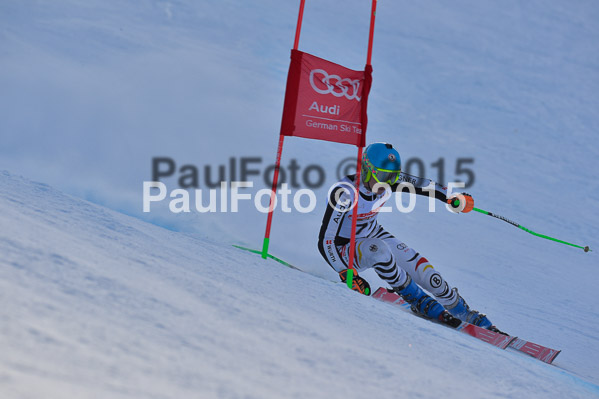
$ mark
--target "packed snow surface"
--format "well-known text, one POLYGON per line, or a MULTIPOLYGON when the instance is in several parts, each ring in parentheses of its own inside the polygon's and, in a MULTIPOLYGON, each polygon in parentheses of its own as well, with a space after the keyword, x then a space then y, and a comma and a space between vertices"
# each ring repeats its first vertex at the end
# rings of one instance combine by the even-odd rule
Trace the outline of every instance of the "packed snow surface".
MULTIPOLYGON (((403 312, 394 307, 348 290, 342 285, 287 268, 224 244, 195 239, 124 215, 62 193, 50 187, 4 172, 0 173, 0 303, 0 389, 3 398, 113 398, 202 398, 353 397, 397 395, 404 397, 468 397, 587 398, 599 394, 599 386, 587 380, 598 370, 593 364, 598 334, 592 323, 572 323, 565 314, 538 325, 536 315, 522 315, 511 329, 515 334, 526 331, 527 338, 565 350, 551 366, 534 359, 497 348, 403 312)), ((532 293, 525 305, 553 316, 532 293)))

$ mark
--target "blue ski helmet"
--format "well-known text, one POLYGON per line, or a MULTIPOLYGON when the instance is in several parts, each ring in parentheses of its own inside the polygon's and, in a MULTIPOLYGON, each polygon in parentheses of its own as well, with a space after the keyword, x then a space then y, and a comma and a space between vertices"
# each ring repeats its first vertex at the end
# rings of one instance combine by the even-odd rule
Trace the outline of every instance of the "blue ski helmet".
POLYGON ((377 182, 382 183, 394 184, 398 181, 401 170, 401 160, 398 151, 394 149, 392 145, 388 143, 381 143, 373 143, 368 146, 363 153, 361 174, 362 182, 367 183, 372 176, 377 182))

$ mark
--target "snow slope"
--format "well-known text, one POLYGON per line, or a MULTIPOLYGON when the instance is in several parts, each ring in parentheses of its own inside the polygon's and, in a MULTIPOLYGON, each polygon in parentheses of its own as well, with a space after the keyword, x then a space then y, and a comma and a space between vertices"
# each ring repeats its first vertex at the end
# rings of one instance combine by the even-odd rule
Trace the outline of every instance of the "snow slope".
MULTIPOLYGON (((573 374, 561 360, 569 356, 580 358, 593 356, 587 348, 568 349, 550 366, 524 356, 495 348, 350 291, 343 286, 266 261, 223 244, 198 239, 164 229, 62 193, 45 184, 33 182, 6 172, 0 172, 0 348, 0 391, 2 398, 236 398, 375 397, 380 396, 419 397, 584 398, 599 397, 599 387, 573 374)), ((560 343, 560 339, 544 339, 546 344, 560 343)))
MULTIPOLYGON (((413 214, 381 214, 381 224, 428 258, 452 285, 457 286, 473 307, 485 312, 502 329, 563 350, 553 368, 492 349, 426 324, 313 277, 297 274, 229 248, 232 242, 259 247, 266 217, 246 203, 239 213, 170 214, 167 204, 157 204, 148 215, 141 212, 142 181, 150 179, 152 156, 165 156, 203 168, 227 165, 230 158, 262 157, 261 172, 274 160, 290 48, 294 34, 298 1, 117 1, 0 1, 0 170, 5 170, 0 183, 0 315, 0 396, 198 396, 280 396, 284 386, 288 396, 348 393, 343 370, 352 370, 372 393, 438 394, 445 382, 458 386, 455 395, 473 396, 467 387, 479 388, 480 396, 593 396, 599 379, 596 289, 599 279, 597 255, 530 236, 506 223, 478 214, 427 213, 427 203, 419 200, 413 214), (45 182, 61 191, 185 234, 176 234, 61 194, 44 185, 23 180, 18 175, 45 182), (494 369, 510 372, 494 378, 494 369)), ((404 160, 421 157, 427 178, 439 178, 431 163, 445 158, 445 181, 454 181, 457 158, 474 158, 475 185, 469 190, 478 206, 511 218, 536 231, 599 249, 599 145, 599 7, 596 1, 487 0, 430 1, 424 2, 379 1, 373 58, 374 80, 369 103, 368 141, 393 141, 404 160)), ((356 153, 354 147, 289 138, 283 153, 283 167, 295 158, 303 168, 316 163, 327 171, 325 186, 315 192, 320 202, 313 213, 275 213, 270 252, 327 279, 336 277, 314 248, 327 189, 336 179, 337 162, 356 153)), ((309 0, 299 48, 358 70, 365 58, 370 0, 309 0)), ((255 190, 265 187, 262 176, 253 176, 255 190)), ((165 180, 170 190, 177 187, 177 176, 165 180)), ((378 278, 365 274, 374 286, 378 278)))

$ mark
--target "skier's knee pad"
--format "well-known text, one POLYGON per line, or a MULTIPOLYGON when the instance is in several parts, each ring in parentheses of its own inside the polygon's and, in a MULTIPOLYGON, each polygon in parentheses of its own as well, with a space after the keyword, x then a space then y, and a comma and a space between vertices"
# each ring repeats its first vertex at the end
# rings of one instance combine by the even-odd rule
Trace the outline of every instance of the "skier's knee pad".
POLYGON ((357 243, 356 248, 357 263, 362 270, 370 268, 378 264, 395 264, 392 252, 388 246, 383 240, 376 238, 364 238, 357 243))

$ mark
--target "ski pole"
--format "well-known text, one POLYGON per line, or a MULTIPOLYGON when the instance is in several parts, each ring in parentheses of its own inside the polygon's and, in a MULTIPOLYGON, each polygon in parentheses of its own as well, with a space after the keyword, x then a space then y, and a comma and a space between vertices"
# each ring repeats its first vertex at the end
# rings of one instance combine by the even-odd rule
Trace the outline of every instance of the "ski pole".
POLYGON ((474 207, 473 210, 496 218, 504 221, 529 233, 536 236, 560 243, 572 246, 578 248, 582 249, 586 252, 593 251, 587 246, 581 246, 564 241, 551 237, 541 234, 535 232, 521 225, 502 216, 474 207))

